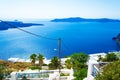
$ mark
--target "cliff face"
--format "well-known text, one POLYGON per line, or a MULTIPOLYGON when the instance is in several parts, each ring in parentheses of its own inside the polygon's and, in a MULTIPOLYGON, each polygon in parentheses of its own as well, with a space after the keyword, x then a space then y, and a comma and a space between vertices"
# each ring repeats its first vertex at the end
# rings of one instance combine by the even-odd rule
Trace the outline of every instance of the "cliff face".
POLYGON ((16 27, 29 27, 34 25, 40 25, 40 26, 43 26, 43 24, 34 24, 34 23, 23 23, 23 22, 16 22, 16 21, 4 21, 4 22, 0 22, 0 30, 6 30, 10 28, 16 28, 16 27), (9 24, 14 25, 14 26, 10 26, 9 24), (15 27, 16 26, 16 27, 15 27))
POLYGON ((114 40, 119 43, 120 43, 120 32, 117 36, 112 38, 114 40))
POLYGON ((25 62, 12 62, 8 61, 0 60, 0 67, 1 65, 4 66, 6 69, 6 71, 11 71, 9 72, 15 71, 28 69, 31 65, 32 67, 31 63, 25 62))

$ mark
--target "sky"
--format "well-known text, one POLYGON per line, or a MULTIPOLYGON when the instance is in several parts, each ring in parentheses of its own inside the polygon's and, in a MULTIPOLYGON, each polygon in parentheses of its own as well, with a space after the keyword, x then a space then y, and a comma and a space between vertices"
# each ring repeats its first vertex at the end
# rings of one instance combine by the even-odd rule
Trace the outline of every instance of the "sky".
POLYGON ((28 18, 41 19, 58 18, 75 17, 92 18, 111 18, 120 19, 120 0, 0 0, 0 18, 12 18, 17 19, 22 18, 20 19, 28 18))

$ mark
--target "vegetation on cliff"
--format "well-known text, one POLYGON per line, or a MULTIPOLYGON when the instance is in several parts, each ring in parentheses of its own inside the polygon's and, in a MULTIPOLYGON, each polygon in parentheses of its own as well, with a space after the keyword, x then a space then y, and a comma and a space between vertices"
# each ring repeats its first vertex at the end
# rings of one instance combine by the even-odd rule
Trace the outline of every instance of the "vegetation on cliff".
POLYGON ((102 73, 100 73, 96 76, 95 80, 120 80, 120 60, 112 62, 105 66, 104 67, 102 73))

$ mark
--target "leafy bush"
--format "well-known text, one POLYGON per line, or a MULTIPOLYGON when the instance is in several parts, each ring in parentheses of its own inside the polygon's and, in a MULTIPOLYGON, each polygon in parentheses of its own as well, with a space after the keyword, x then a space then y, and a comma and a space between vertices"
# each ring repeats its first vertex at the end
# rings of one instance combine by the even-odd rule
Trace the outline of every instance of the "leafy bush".
POLYGON ((70 58, 72 65, 72 66, 74 70, 74 74, 75 80, 83 80, 87 75, 87 65, 85 63, 88 61, 89 57, 87 54, 81 53, 74 53, 76 54, 72 54, 70 58))
POLYGON ((72 64, 70 59, 67 59, 65 62, 65 64, 67 68, 67 69, 71 69, 72 68, 72 64))
MULTIPOLYGON (((105 58, 102 58, 101 56, 101 61, 106 62, 106 61, 109 62, 115 61, 119 60, 118 56, 114 53, 109 53, 107 54, 106 54, 105 58)), ((99 58, 98 62, 100 60, 100 56, 99 58)))
POLYGON ((0 64, 0 80, 4 79, 3 78, 3 74, 5 69, 5 66, 2 64, 0 64))
POLYGON ((61 73, 60 76, 69 76, 69 74, 67 73, 61 73))
POLYGON ((60 76, 65 76, 65 74, 63 73, 61 73, 60 76))
POLYGON ((72 54, 70 58, 72 63, 72 67, 75 69, 80 69, 85 67, 85 64, 89 58, 90 57, 86 54, 82 53, 74 53, 76 54, 72 54))
POLYGON ((38 70, 42 69, 38 66, 31 66, 30 69, 33 70, 40 69, 38 70))
POLYGON ((103 71, 96 76, 95 80, 120 80, 120 60, 116 61, 110 63, 103 68, 103 71))
POLYGON ((51 59, 51 63, 47 66, 49 66, 49 69, 58 69, 59 67, 59 61, 58 57, 54 57, 51 59))
POLYGON ((87 75, 87 68, 83 68, 74 72, 75 79, 73 80, 83 80, 87 75))
POLYGON ((47 64, 43 64, 42 66, 49 66, 47 64))

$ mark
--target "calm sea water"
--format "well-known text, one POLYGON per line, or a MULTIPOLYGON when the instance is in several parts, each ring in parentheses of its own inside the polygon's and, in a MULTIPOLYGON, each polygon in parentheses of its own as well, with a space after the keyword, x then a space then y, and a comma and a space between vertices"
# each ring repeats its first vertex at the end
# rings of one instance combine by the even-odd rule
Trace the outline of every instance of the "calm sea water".
MULTIPOLYGON (((44 36, 52 38, 58 38, 60 37, 64 43, 64 45, 62 42, 62 57, 67 56, 68 56, 73 53, 78 52, 83 52, 89 54, 103 52, 116 51, 120 50, 118 45, 117 45, 115 41, 112 40, 112 37, 116 36, 119 32, 120 34, 120 23, 92 23, 88 22, 80 23, 65 23, 61 22, 57 23, 51 22, 44 22, 36 21, 36 23, 42 23, 46 26, 35 26, 24 28, 23 29, 27 30, 34 33, 44 36)), ((41 38, 36 37, 18 30, 16 29, 8 29, 10 30, 0 31, 0 59, 2 59, 6 60, 11 57, 28 58, 29 58, 30 54, 34 53, 39 54, 37 53, 42 53, 45 57, 50 58, 54 56, 58 56, 58 41, 53 40, 49 40, 41 38)))

